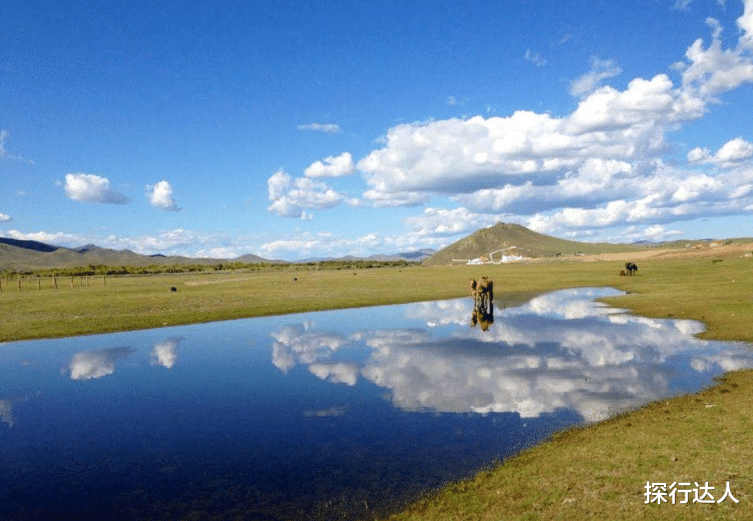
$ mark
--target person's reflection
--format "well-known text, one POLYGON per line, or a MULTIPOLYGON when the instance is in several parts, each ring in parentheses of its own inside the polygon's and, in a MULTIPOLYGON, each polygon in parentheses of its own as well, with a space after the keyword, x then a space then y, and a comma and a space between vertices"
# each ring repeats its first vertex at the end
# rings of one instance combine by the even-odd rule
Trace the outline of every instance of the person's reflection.
POLYGON ((476 302, 473 307, 473 311, 471 314, 471 327, 481 326, 482 331, 488 331, 490 326, 494 323, 494 306, 490 301, 485 302, 476 302))
POLYGON ((487 331, 490 325, 494 323, 493 312, 493 281, 484 275, 478 282, 474 279, 469 279, 469 288, 474 300, 474 306, 471 319, 471 327, 475 327, 476 325, 480 325, 483 331, 487 331))
POLYGON ((474 306, 470 322, 471 328, 479 325, 483 331, 487 331, 494 322, 493 309, 493 305, 490 303, 488 307, 482 306, 474 306))

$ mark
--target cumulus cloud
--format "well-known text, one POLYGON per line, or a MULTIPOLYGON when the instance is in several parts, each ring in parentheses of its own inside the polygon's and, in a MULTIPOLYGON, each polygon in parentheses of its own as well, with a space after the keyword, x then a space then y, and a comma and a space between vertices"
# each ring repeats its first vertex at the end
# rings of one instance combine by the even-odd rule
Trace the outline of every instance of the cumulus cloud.
POLYGON ((316 252, 320 254, 334 254, 341 255, 344 251, 354 255, 362 254, 371 249, 387 243, 385 239, 373 234, 368 234, 352 239, 336 236, 328 232, 322 232, 314 234, 307 232, 296 234, 295 238, 285 239, 280 239, 263 243, 260 247, 260 251, 267 256, 283 252, 290 252, 299 258, 307 256, 316 252))
POLYGON ((320 161, 315 162, 305 169, 304 174, 308 178, 334 177, 351 176, 355 171, 355 165, 352 156, 349 152, 345 152, 337 156, 330 156, 320 161))
POLYGON ((357 166, 365 175, 369 188, 363 197, 374 200, 406 198, 410 203, 432 193, 447 194, 463 194, 486 188, 495 190, 502 184, 518 185, 530 181, 538 184, 555 182, 564 173, 577 168, 596 157, 606 161, 637 161, 665 151, 664 135, 668 126, 701 115, 700 105, 683 98, 673 87, 667 75, 659 75, 650 80, 635 79, 621 92, 610 87, 603 87, 581 101, 570 116, 561 118, 521 110, 508 117, 456 119, 399 125, 388 130, 385 148, 373 151, 358 162, 357 166))
POLYGON ((481 227, 494 225, 499 220, 499 216, 492 214, 481 215, 464 208, 448 209, 428 207, 424 209, 421 215, 408 217, 404 221, 418 236, 449 236, 472 232, 481 227))
POLYGON ((12 220, 12 217, 9 215, 4 213, 0 213, 0 222, 8 222, 12 220))
POLYGON ((368 256, 376 251, 383 253, 401 252, 414 249, 418 243, 427 248, 441 248, 448 245, 452 241, 447 239, 447 235, 430 235, 431 224, 416 223, 410 222, 412 230, 406 233, 393 235, 384 235, 372 233, 353 238, 339 236, 326 232, 312 233, 308 232, 298 233, 292 238, 284 238, 266 242, 259 247, 260 254, 269 257, 276 257, 280 256, 293 259, 300 259, 312 256, 341 256, 345 254, 357 256, 368 256))
MULTIPOLYGON (((745 14, 737 20, 742 33, 736 46, 725 48, 720 39, 722 27, 710 18, 711 38, 709 43, 698 40, 688 47, 684 61, 674 65, 681 78, 677 84, 664 72, 649 78, 634 78, 621 90, 605 83, 623 71, 613 60, 592 59, 591 70, 571 83, 571 92, 579 98, 575 110, 562 116, 521 110, 504 117, 471 117, 398 124, 387 131, 379 147, 356 162, 367 184, 362 200, 374 206, 426 206, 432 197, 446 197, 461 207, 441 210, 460 234, 465 232, 474 215, 482 222, 502 220, 524 224, 544 233, 565 234, 577 229, 584 233, 616 226, 657 236, 651 226, 708 215, 736 215, 753 206, 751 197, 753 145, 741 137, 733 139, 714 153, 701 145, 688 152, 688 162, 695 170, 662 160, 677 146, 667 139, 686 123, 700 119, 719 102, 719 95, 753 81, 750 34, 753 27, 753 0, 746 1, 745 14), (735 176, 718 169, 698 173, 700 163, 735 169, 735 176)), ((432 228, 441 235, 449 229, 440 225, 440 209, 432 208, 405 221, 427 238, 432 228)))
POLYGON ((110 182, 107 178, 92 174, 80 173, 70 173, 65 175, 65 183, 64 187, 67 195, 71 200, 82 202, 89 202, 111 204, 124 204, 129 202, 129 198, 125 195, 110 189, 110 182))
POLYGON ((326 184, 307 177, 294 178, 282 170, 279 170, 268 179, 268 198, 272 202, 267 209, 271 212, 280 216, 310 219, 311 215, 305 210, 314 209, 325 209, 334 207, 344 201, 344 196, 336 192, 326 184))
POLYGON ((687 158, 690 163, 711 163, 726 167, 737 165, 753 158, 753 145, 741 137, 737 137, 724 144, 715 154, 711 154, 708 148, 697 147, 693 149, 688 153, 687 158))
POLYGON ((741 33, 740 39, 739 40, 740 46, 749 49, 753 49, 753 0, 744 0, 744 12, 736 21, 741 33))
POLYGON ((602 60, 597 57, 592 57, 590 71, 579 77, 572 82, 570 86, 570 93, 574 96, 581 96, 589 93, 595 90, 605 80, 619 75, 623 71, 612 59, 602 60))
POLYGON ((42 242, 50 244, 68 246, 78 246, 92 242, 92 237, 83 235, 73 234, 62 232, 51 232, 41 231, 28 233, 24 233, 17 230, 9 230, 7 233, 10 237, 19 240, 29 240, 42 242))
POLYGON ((169 182, 165 180, 162 180, 154 185, 146 185, 146 196, 153 207, 168 211, 178 211, 180 210, 173 198, 173 188, 169 182))
POLYGON ((337 133, 341 130, 338 124, 326 124, 318 123, 314 123, 297 125, 299 130, 321 132, 329 134, 337 133))

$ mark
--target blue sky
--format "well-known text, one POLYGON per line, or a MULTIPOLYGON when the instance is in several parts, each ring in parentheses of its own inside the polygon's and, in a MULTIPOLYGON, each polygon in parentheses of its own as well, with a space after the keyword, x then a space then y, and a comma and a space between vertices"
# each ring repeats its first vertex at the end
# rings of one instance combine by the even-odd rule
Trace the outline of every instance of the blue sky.
POLYGON ((499 1, 365 2, 328 1, 160 2, 46 2, 4 0, 0 14, 0 236, 74 246, 90 244, 139 252, 230 258, 247 253, 287 260, 316 256, 365 255, 441 247, 497 221, 518 223, 544 233, 575 240, 616 242, 750 236, 753 205, 753 0, 648 0, 621 2, 499 1))

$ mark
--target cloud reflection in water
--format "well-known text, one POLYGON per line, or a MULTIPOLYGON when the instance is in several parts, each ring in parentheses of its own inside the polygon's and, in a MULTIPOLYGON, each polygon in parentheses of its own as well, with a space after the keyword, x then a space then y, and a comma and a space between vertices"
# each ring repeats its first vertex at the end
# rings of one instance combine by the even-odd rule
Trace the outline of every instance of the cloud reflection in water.
POLYGON ((69 363, 70 377, 74 380, 84 380, 100 378, 114 373, 114 362, 127 357, 136 350, 130 347, 117 347, 115 348, 106 348, 79 352, 74 355, 69 363))
POLYGON ((405 318, 421 321, 426 327, 365 330, 347 337, 333 332, 317 331, 312 323, 285 326, 274 332, 273 363, 284 372, 301 363, 320 379, 355 386, 359 376, 390 391, 392 403, 400 409, 463 413, 516 412, 523 417, 535 417, 562 409, 574 410, 587 421, 599 421, 617 412, 664 396, 693 391, 710 381, 711 373, 753 366, 750 353, 740 344, 702 340, 691 336, 704 330, 701 323, 685 320, 654 319, 635 316, 593 301, 597 297, 619 294, 613 289, 573 289, 538 296, 522 306, 496 310, 494 323, 487 332, 468 327, 473 305, 470 298, 408 305, 405 318), (332 360, 334 352, 358 343, 370 349, 366 361, 332 360), (695 388, 682 388, 688 380, 699 382, 695 388))
POLYGON ((171 369, 177 361, 177 350, 181 340, 181 338, 173 338, 154 344, 150 354, 151 361, 152 365, 160 365, 168 369, 171 369))

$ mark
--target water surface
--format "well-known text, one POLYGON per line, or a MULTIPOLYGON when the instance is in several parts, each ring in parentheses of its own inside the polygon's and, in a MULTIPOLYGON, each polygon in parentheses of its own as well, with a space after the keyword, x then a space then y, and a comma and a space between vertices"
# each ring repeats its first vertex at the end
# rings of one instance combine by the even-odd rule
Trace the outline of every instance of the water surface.
POLYGON ((426 491, 469 475, 568 426, 598 420, 658 398, 700 390, 724 371, 753 366, 747 345, 695 339, 703 325, 692 321, 641 318, 593 301, 619 292, 608 289, 577 289, 546 294, 514 308, 497 299, 492 323, 470 327, 473 301, 465 299, 249 319, 115 334, 1 344, 0 354, 0 519, 82 518, 137 519, 217 518, 284 519, 360 519, 389 512, 426 491))

